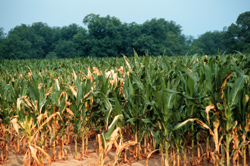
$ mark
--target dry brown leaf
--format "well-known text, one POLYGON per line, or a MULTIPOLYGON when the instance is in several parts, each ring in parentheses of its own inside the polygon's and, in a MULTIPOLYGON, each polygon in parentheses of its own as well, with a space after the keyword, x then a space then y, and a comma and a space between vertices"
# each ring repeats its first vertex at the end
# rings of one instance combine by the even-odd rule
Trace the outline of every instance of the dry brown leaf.
POLYGON ((40 83, 38 86, 39 91, 41 88, 42 90, 43 84, 43 83, 40 83))
POLYGON ((51 73, 49 75, 51 79, 53 76, 53 74, 51 73))
POLYGON ((219 148, 221 140, 220 142, 219 137, 219 131, 218 131, 220 123, 218 119, 216 120, 218 121, 214 122, 213 127, 214 125, 214 130, 213 131, 214 135, 213 135, 215 146, 215 151, 219 152, 219 148))
POLYGON ((77 78, 77 76, 75 72, 73 68, 73 75, 75 82, 77 78))
POLYGON ((24 98, 23 96, 23 98, 30 108, 31 107, 34 111, 35 109, 35 108, 31 103, 29 100, 29 98, 28 100, 26 95, 24 98))
POLYGON ((207 115, 208 124, 210 125, 209 111, 212 109, 216 111, 215 108, 215 106, 214 105, 211 105, 207 106, 205 110, 207 115))
POLYGON ((73 87, 68 84, 64 83, 61 83, 67 85, 70 89, 74 96, 77 97, 77 93, 73 87))
POLYGON ((22 98, 18 98, 17 101, 17 109, 18 111, 22 108, 21 107, 22 98))
POLYGON ((132 146, 139 144, 137 143, 139 142, 133 141, 129 141, 125 143, 122 143, 120 140, 120 142, 117 146, 115 157, 115 161, 114 164, 118 162, 118 156, 122 151, 126 149, 130 150, 129 147, 132 146))
POLYGON ((105 151, 104 158, 110 153, 108 152, 110 152, 113 145, 114 143, 117 148, 116 138, 117 139, 119 135, 118 131, 119 132, 121 132, 121 129, 118 127, 112 132, 111 137, 111 138, 106 145, 106 149, 103 150, 105 151))
MULTIPOLYGON (((27 158, 29 153, 30 153, 29 150, 27 150, 23 158, 23 164, 26 166, 28 166, 27 158)), ((29 164, 30 166, 30 163, 29 164)))
MULTIPOLYGON (((35 111, 34 109, 35 113, 38 109, 38 100, 35 100, 35 111)), ((41 106, 41 108, 42 108, 42 107, 41 106)))
POLYGON ((198 123, 203 127, 209 130, 210 133, 213 137, 214 135, 214 133, 209 126, 208 126, 203 122, 200 120, 196 118, 194 118, 197 122, 198 123))
POLYGON ((84 95, 84 99, 88 97, 92 92, 93 94, 93 90, 91 90, 86 94, 84 95))
POLYGON ((66 92, 64 90, 60 95, 58 99, 58 103, 60 106, 60 103, 61 97, 65 97, 65 100, 64 98, 66 105, 71 105, 70 102, 66 101, 68 100, 68 96, 66 92))
POLYGON ((221 95, 222 93, 221 98, 223 98, 224 94, 223 90, 226 85, 227 81, 231 76, 233 73, 230 73, 224 80, 222 85, 221 88, 221 95))
POLYGON ((30 80, 32 77, 32 73, 30 72, 28 72, 27 75, 28 80, 30 80))
POLYGON ((33 146, 45 156, 49 164, 50 165, 52 161, 51 162, 51 157, 47 154, 49 153, 46 153, 43 149, 38 146, 34 144, 31 145, 33 146))
POLYGON ((97 136, 98 141, 99 149, 98 153, 101 154, 103 152, 103 148, 101 139, 101 135, 99 133, 97 136))
POLYGON ((93 73, 97 75, 102 75, 102 71, 101 73, 98 69, 99 68, 93 67, 93 71, 94 69, 93 73))
POLYGON ((190 68, 187 68, 192 74, 193 72, 190 68))
POLYGON ((17 122, 17 118, 13 118, 11 121, 11 123, 12 123, 14 128, 17 133, 19 133, 19 129, 20 127, 18 123, 17 122))
POLYGON ((59 91, 60 91, 59 80, 57 79, 55 79, 56 86, 59 91))
POLYGON ((148 160, 151 156, 152 154, 159 150, 160 149, 157 149, 153 151, 148 154, 146 161, 146 166, 148 166, 148 160))
POLYGON ((127 71, 127 75, 129 78, 130 73, 131 72, 127 71))
POLYGON ((228 79, 230 78, 233 73, 230 73, 224 80, 222 85, 221 88, 222 90, 224 88, 226 84, 228 79))
POLYGON ((66 112, 73 116, 74 116, 74 113, 68 108, 66 108, 66 112))
POLYGON ((40 124, 40 123, 44 118, 45 120, 46 115, 47 117, 46 113, 44 114, 40 114, 37 118, 38 123, 40 124))
POLYGON ((88 79, 92 79, 92 74, 90 70, 90 65, 89 63, 88 69, 88 73, 87 77, 88 79))
POLYGON ((45 165, 41 163, 38 159, 36 155, 37 151, 37 149, 36 149, 31 146, 29 146, 30 151, 33 158, 34 158, 38 165, 42 166, 45 165))
POLYGON ((66 149, 64 149, 65 154, 66 158, 67 161, 68 159, 68 154, 66 149))
POLYGON ((42 129, 44 125, 48 123, 52 118, 58 115, 59 117, 60 115, 60 113, 58 112, 56 112, 54 113, 47 118, 42 125, 39 126, 39 127, 31 137, 30 141, 31 143, 37 133, 42 129))
POLYGON ((130 72, 132 71, 131 67, 128 61, 128 59, 124 54, 123 57, 128 67, 130 72))
MULTIPOLYGON (((124 116, 120 114, 120 115, 115 116, 115 117, 110 125, 109 125, 108 129, 110 129, 112 127, 113 123, 115 123, 119 117, 123 117, 124 116)), ((118 128, 119 128, 119 127, 118 126, 118 128)))
POLYGON ((23 75, 21 74, 20 73, 18 78, 21 79, 23 78, 23 75))
POLYGON ((124 71, 123 66, 120 66, 120 69, 117 70, 122 73, 123 77, 125 77, 125 75, 124 71))

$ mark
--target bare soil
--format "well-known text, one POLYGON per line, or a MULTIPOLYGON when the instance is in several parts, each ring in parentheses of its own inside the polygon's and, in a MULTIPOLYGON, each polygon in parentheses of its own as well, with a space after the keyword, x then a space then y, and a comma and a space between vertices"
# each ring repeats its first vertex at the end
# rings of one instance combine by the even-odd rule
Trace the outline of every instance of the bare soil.
MULTIPOLYGON (((90 141, 89 144, 88 154, 83 157, 83 158, 78 160, 74 158, 74 145, 69 145, 64 147, 67 151, 68 155, 68 159, 64 159, 60 160, 57 159, 51 163, 51 166, 93 166, 97 165, 98 157, 98 155, 95 150, 95 141, 90 141)), ((24 154, 16 154, 13 152, 15 151, 10 148, 9 150, 9 154, 8 159, 4 164, 6 166, 19 166, 23 165, 23 160, 24 154)), ((128 166, 130 165, 135 166, 142 166, 146 165, 146 158, 137 161, 132 157, 128 157, 129 163, 119 163, 119 165, 128 166)), ((161 155, 157 154, 153 154, 149 160, 149 166, 154 166, 161 165, 161 155)), ((106 156, 104 165, 112 165, 113 161, 114 161, 115 151, 111 151, 107 157, 106 156)), ((80 146, 82 145, 78 144, 78 151, 80 155, 80 146)), ((47 149, 46 152, 50 154, 51 149, 47 149)))
MULTIPOLYGON (((89 143, 88 154, 86 155, 82 158, 78 160, 74 158, 74 144, 65 146, 66 151, 67 149, 68 159, 60 159, 62 160, 57 159, 51 163, 51 166, 96 166, 98 161, 98 154, 96 153, 95 146, 95 141, 93 140, 94 141, 89 141, 89 143)), ((6 166, 18 166, 23 165, 23 160, 24 154, 15 154, 13 149, 9 149, 9 153, 8 160, 3 164, 6 166)), ((122 159, 120 161, 118 165, 123 166, 145 166, 146 164, 146 157, 141 158, 143 159, 137 160, 132 157, 133 156, 128 156, 128 162, 124 163, 122 159)), ((152 154, 152 155, 149 160, 148 163, 149 166, 161 166, 161 154, 152 154)), ((115 154, 115 150, 112 150, 105 159, 104 165, 108 166, 109 165, 113 165, 115 154)), ((214 165, 210 162, 209 162, 204 158, 200 164, 198 165, 208 166, 212 166, 214 165)), ((190 152, 188 152, 187 161, 191 161, 192 159, 190 152)), ((46 152, 52 156, 51 153, 51 149, 47 149, 46 152)), ((78 144, 78 152, 80 155, 80 149, 81 144, 78 144)), ((189 163, 186 165, 191 165, 191 162, 187 162, 189 163)), ((57 152, 59 149, 59 147, 57 147, 57 152)))

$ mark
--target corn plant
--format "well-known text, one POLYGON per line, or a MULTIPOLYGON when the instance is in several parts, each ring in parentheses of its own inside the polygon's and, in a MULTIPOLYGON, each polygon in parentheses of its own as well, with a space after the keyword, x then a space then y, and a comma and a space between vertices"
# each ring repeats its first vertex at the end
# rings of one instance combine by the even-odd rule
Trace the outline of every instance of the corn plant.
POLYGON ((160 152, 162 157, 162 165, 187 165, 189 161, 194 165, 200 165, 205 158, 216 165, 234 165, 247 164, 249 156, 250 144, 249 134, 250 130, 250 94, 249 89, 250 60, 249 56, 239 52, 231 55, 221 54, 214 56, 185 55, 172 57, 162 56, 153 57, 146 54, 140 57, 134 50, 134 56, 130 57, 112 58, 95 58, 91 57, 70 59, 50 60, 16 60, 12 61, 2 60, 0 66, 0 162, 3 163, 7 160, 10 147, 14 149, 16 154, 24 153, 24 165, 43 165, 46 158, 49 163, 58 159, 67 159, 67 152, 64 147, 72 142, 75 146, 74 154, 77 159, 82 159, 88 150, 88 141, 90 137, 96 137, 99 157, 98 164, 103 165, 105 158, 115 146, 115 157, 113 165, 119 164, 122 159, 127 162, 127 151, 137 160, 143 157, 149 159, 152 154, 160 152), (81 154, 77 155, 78 145, 81 141, 81 154), (52 156, 48 155, 45 149, 52 148, 52 156), (186 157, 189 153, 192 157, 191 161, 186 157), (56 146, 60 147, 57 154, 56 146), (205 144, 206 152, 202 149, 205 144), (191 152, 189 152, 189 145, 191 145, 191 152))

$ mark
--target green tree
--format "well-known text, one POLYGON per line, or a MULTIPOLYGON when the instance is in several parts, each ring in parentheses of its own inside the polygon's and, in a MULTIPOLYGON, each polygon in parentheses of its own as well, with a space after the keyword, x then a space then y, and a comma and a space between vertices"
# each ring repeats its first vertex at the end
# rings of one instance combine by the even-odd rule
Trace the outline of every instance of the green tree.
POLYGON ((0 40, 5 38, 4 28, 2 27, 0 27, 0 40))
POLYGON ((45 42, 42 47, 43 53, 43 57, 41 58, 45 58, 46 55, 53 50, 53 43, 57 41, 59 39, 55 40, 54 37, 54 33, 53 29, 46 24, 47 23, 38 22, 37 23, 33 23, 31 27, 32 31, 34 31, 34 33, 42 38, 43 38, 44 42, 45 42))
POLYGON ((54 51, 56 54, 58 58, 72 58, 76 57, 76 55, 75 44, 71 41, 63 40, 59 40, 55 47, 54 51))
POLYGON ((61 34, 60 38, 63 40, 72 40, 74 36, 75 35, 80 31, 84 30, 83 29, 83 27, 81 27, 76 24, 70 24, 69 26, 65 26, 60 29, 61 34))
POLYGON ((239 15, 236 21, 237 26, 239 30, 238 31, 238 37, 240 45, 240 49, 243 49, 240 51, 246 52, 250 52, 250 11, 246 11, 248 12, 245 12, 239 15))
POLYGON ((213 55, 217 54, 218 50, 221 51, 225 51, 225 47, 223 43, 224 32, 222 31, 215 31, 211 32, 211 31, 203 34, 197 39, 194 40, 191 46, 190 52, 193 54, 196 53, 206 54, 213 55))
POLYGON ((7 47, 6 43, 6 39, 5 36, 6 38, 3 27, 0 27, 0 59, 6 59, 6 55, 5 57, 7 47))
POLYGON ((249 54, 250 50, 250 10, 239 15, 236 21, 236 24, 232 23, 227 29, 224 36, 224 42, 227 48, 227 51, 230 53, 234 53, 235 51, 248 52, 249 54))
POLYGON ((89 55, 88 52, 88 46, 89 48, 88 44, 87 46, 89 38, 87 32, 87 30, 85 29, 83 29, 78 32, 78 33, 74 35, 72 41, 74 44, 76 53, 75 53, 77 57, 85 57, 89 55))
POLYGON ((7 59, 18 59, 37 58, 44 58, 44 52, 42 48, 46 44, 43 37, 39 36, 35 32, 31 27, 24 24, 17 26, 8 33, 7 39, 4 43, 8 46, 5 51, 5 52, 7 59))
POLYGON ((238 25, 236 25, 232 23, 226 30, 224 34, 223 41, 224 44, 226 48, 226 50, 228 53, 232 53, 238 50, 239 51, 240 51, 239 48, 238 31, 239 30, 237 26, 238 25))
POLYGON ((141 31, 141 36, 135 39, 132 45, 138 52, 140 54, 144 54, 145 51, 152 55, 162 55, 166 51, 166 55, 170 55, 170 56, 182 53, 183 47, 185 43, 185 39, 184 35, 181 34, 181 26, 176 24, 174 21, 167 21, 163 19, 153 19, 149 21, 147 21, 141 25, 143 26, 140 27, 141 31))
POLYGON ((190 53, 190 51, 192 44, 194 40, 194 37, 190 35, 183 37, 185 38, 185 42, 183 48, 183 53, 188 54, 186 53, 190 53))
POLYGON ((55 52, 50 52, 46 55, 46 59, 57 59, 57 56, 55 52))
POLYGON ((88 27, 89 38, 86 42, 86 43, 89 47, 87 49, 90 56, 106 57, 111 56, 119 56, 120 52, 119 48, 121 48, 123 42, 121 34, 122 24, 120 20, 118 18, 114 17, 110 17, 109 15, 105 17, 100 17, 100 15, 90 14, 83 19, 83 23, 88 27))
POLYGON ((141 25, 138 24, 134 22, 130 23, 123 23, 120 28, 121 29, 120 32, 122 40, 122 44, 119 47, 119 52, 125 54, 127 56, 133 56, 134 53, 133 48, 138 50, 136 51, 140 51, 139 50, 136 46, 134 42, 141 36, 141 25))

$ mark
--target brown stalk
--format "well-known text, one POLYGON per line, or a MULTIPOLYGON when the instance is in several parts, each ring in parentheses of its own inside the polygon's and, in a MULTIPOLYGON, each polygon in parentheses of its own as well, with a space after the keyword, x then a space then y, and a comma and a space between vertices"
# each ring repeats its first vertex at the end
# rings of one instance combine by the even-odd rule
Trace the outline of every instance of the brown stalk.
POLYGON ((233 127, 232 132, 233 138, 232 138, 234 142, 233 147, 235 150, 232 160, 234 165, 240 166, 239 165, 239 154, 240 154, 242 155, 239 149, 238 151, 237 148, 239 147, 240 141, 238 138, 237 127, 236 128, 237 122, 236 120, 236 125, 233 127))
POLYGON ((224 80, 222 85, 221 88, 221 92, 222 96, 221 94, 221 100, 224 96, 224 94, 223 90, 226 85, 227 81, 231 76, 233 73, 230 73, 224 80))
POLYGON ((12 119, 11 122, 17 134, 16 145, 16 147, 15 152, 18 153, 20 148, 20 140, 19 129, 20 127, 17 122, 17 117, 16 117, 12 119))
MULTIPOLYGON (((86 138, 86 145, 85 148, 86 146, 85 153, 88 154, 88 133, 87 131, 86 138)), ((88 127, 87 130, 88 132, 88 127)))
POLYGON ((84 139, 85 135, 85 131, 83 129, 82 133, 83 131, 82 138, 82 147, 81 152, 82 158, 84 156, 85 152, 84 147, 85 149, 85 143, 84 145, 85 137, 84 139))
POLYGON ((147 155, 147 147, 146 149, 147 143, 147 133, 146 136, 144 138, 144 155, 147 155))
POLYGON ((58 115, 59 117, 60 115, 60 113, 58 112, 56 112, 54 113, 47 118, 43 123, 40 127, 39 125, 39 127, 31 137, 30 141, 31 143, 37 133, 42 129, 44 125, 48 123, 52 118, 58 115))
POLYGON ((124 158, 126 155, 126 150, 128 150, 130 146, 135 146, 139 143, 135 141, 129 141, 125 143, 122 143, 120 140, 120 142, 117 146, 115 157, 115 159, 114 166, 118 161, 118 157, 123 150, 125 150, 125 153, 124 156, 125 154, 124 158))
POLYGON ((157 149, 153 151, 148 154, 146 161, 146 166, 148 166, 148 160, 151 156, 152 154, 159 150, 160 149, 157 149))
POLYGON ((45 156, 49 164, 50 165, 52 161, 51 162, 51 157, 42 149, 38 146, 34 144, 30 145, 33 146, 35 148, 45 156))

